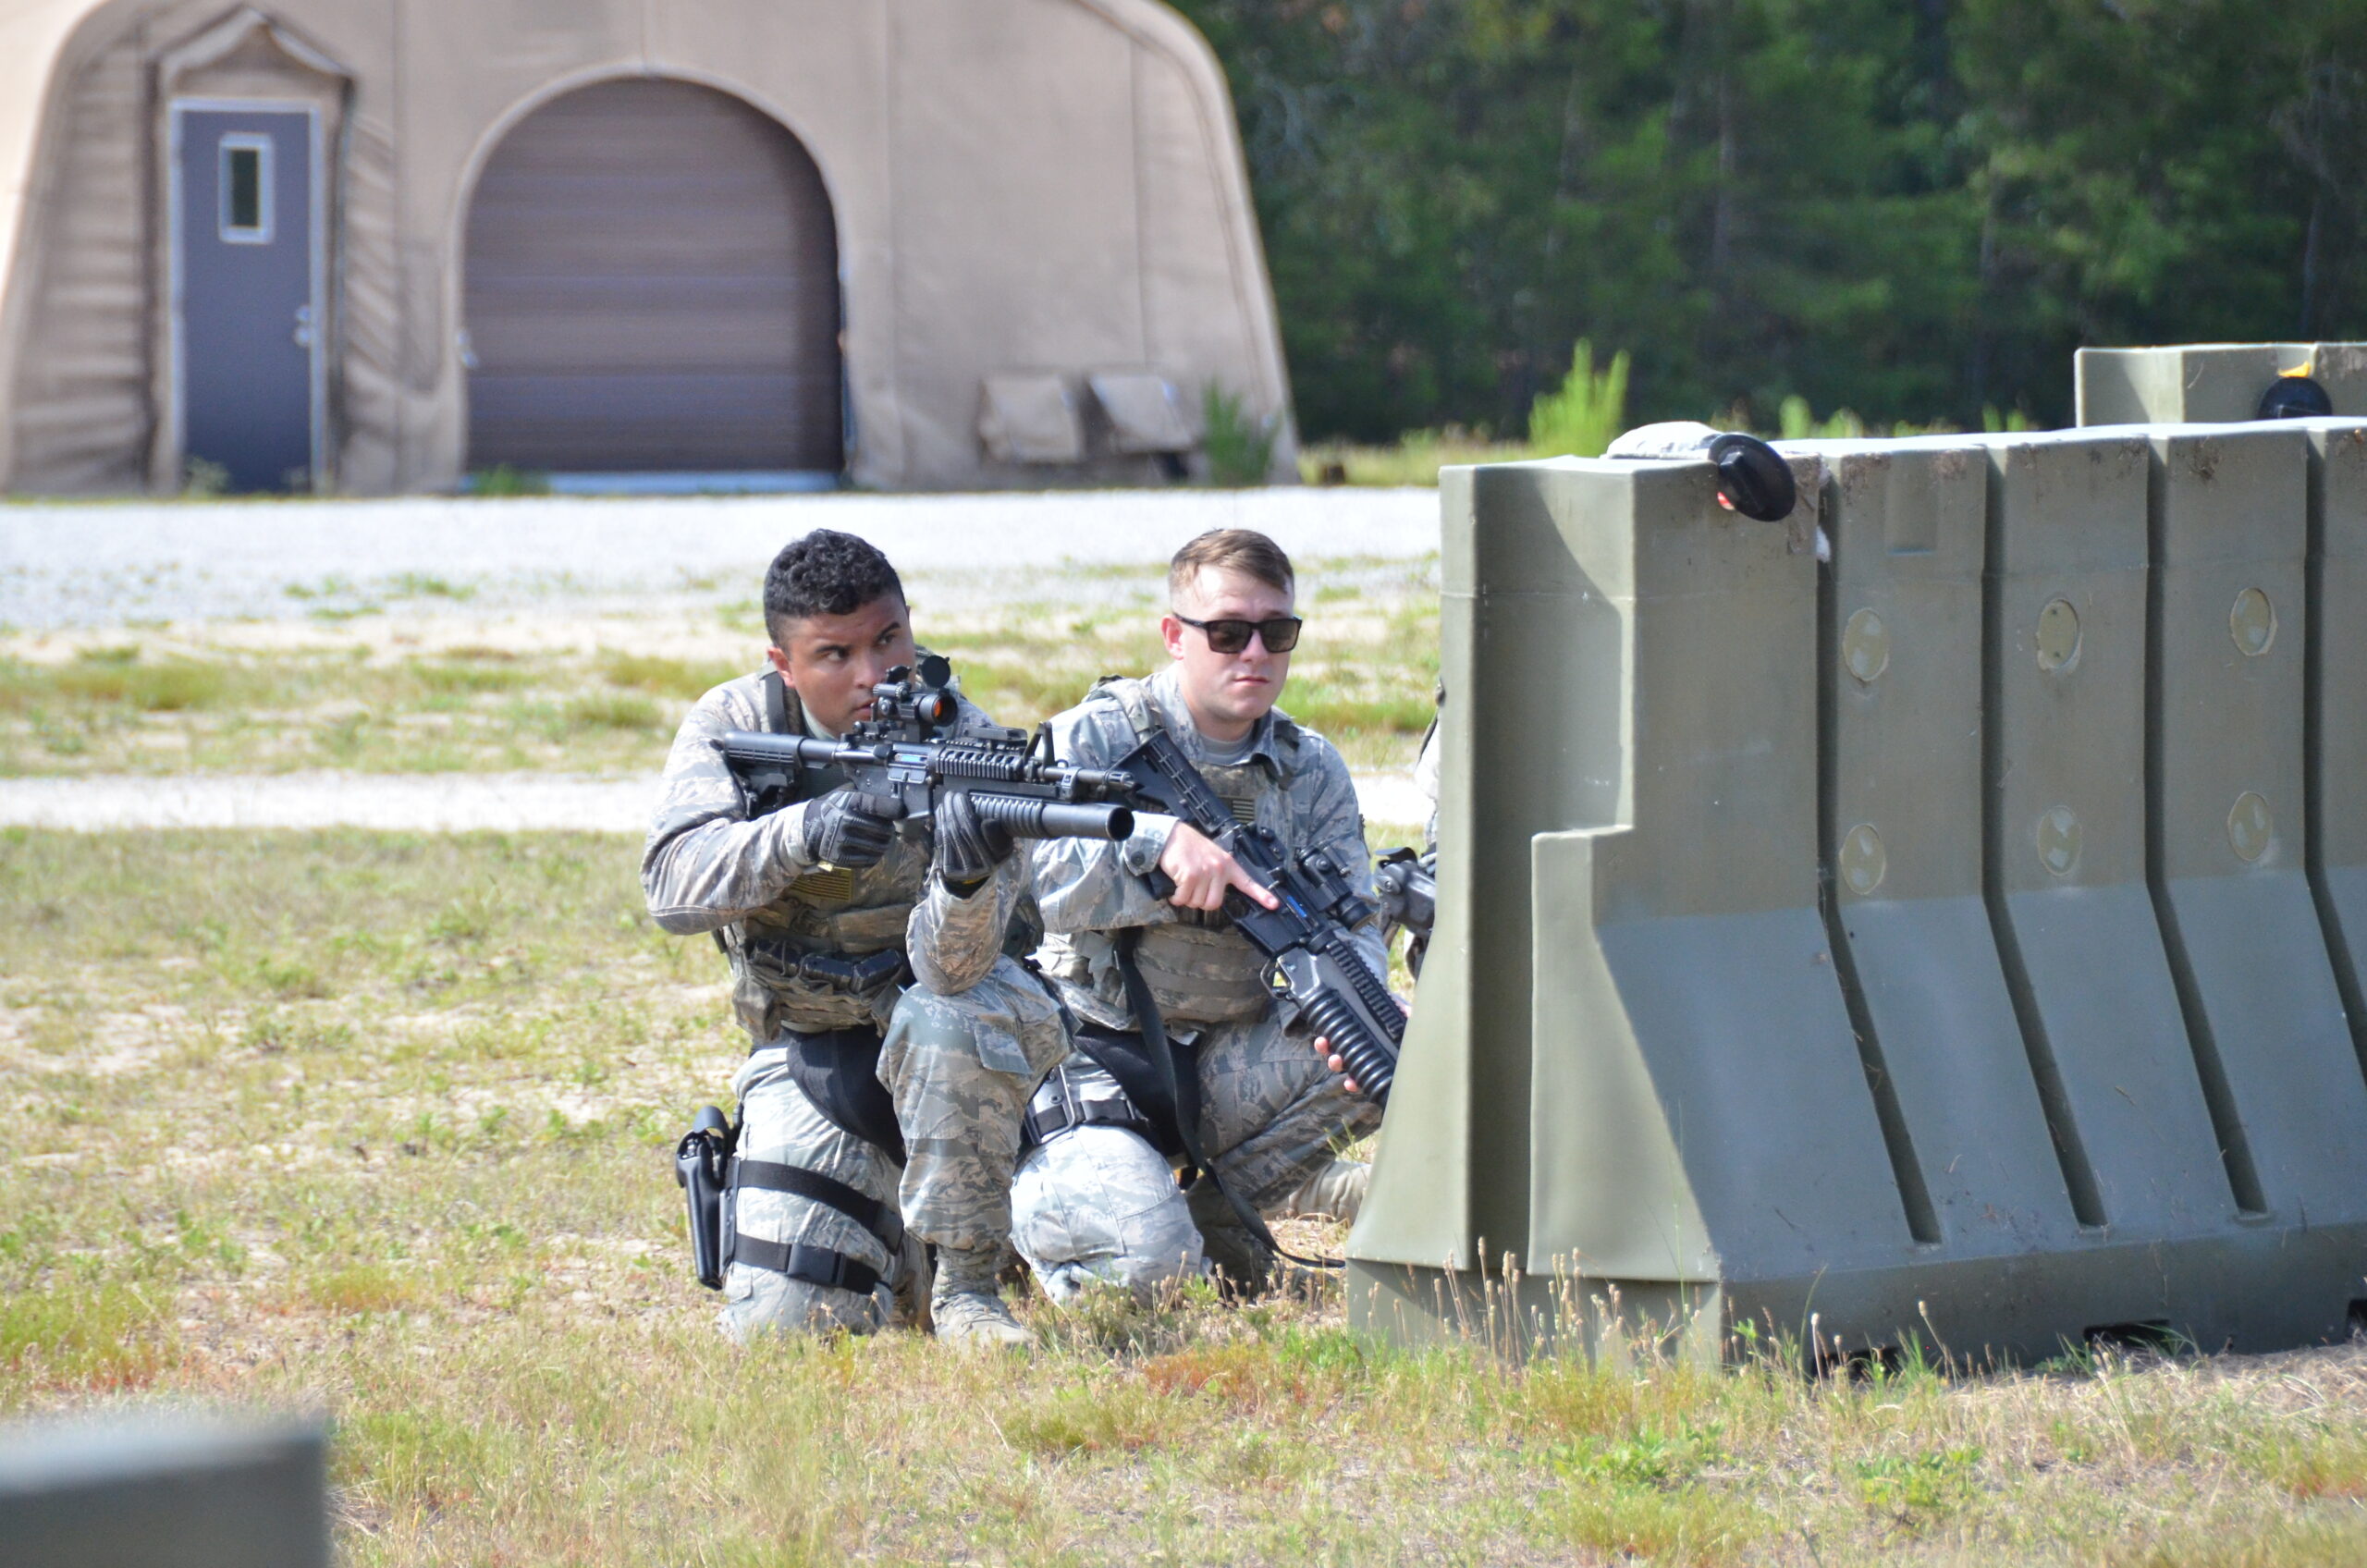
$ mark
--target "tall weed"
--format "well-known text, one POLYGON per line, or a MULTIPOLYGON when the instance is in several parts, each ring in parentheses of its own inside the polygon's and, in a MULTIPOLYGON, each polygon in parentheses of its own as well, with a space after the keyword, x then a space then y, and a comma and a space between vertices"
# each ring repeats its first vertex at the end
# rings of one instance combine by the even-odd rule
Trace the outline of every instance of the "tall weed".
POLYGON ((1625 427, 1626 393, 1631 360, 1626 350, 1616 351, 1606 369, 1596 371, 1591 342, 1582 338, 1575 345, 1570 371, 1557 390, 1539 397, 1532 405, 1529 419, 1529 445, 1537 456, 1600 457, 1625 427))

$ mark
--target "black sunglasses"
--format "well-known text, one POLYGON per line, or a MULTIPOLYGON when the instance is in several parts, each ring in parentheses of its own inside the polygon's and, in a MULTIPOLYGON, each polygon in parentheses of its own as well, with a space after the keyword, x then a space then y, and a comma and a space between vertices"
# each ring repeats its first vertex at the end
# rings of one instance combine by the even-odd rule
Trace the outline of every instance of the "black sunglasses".
POLYGON ((1224 619, 1203 621, 1177 615, 1176 619, 1182 623, 1203 631, 1211 651, 1221 654, 1234 654, 1245 650, 1253 632, 1260 636, 1268 653, 1288 653, 1295 647, 1304 620, 1296 617, 1279 617, 1258 621, 1236 619, 1224 619))

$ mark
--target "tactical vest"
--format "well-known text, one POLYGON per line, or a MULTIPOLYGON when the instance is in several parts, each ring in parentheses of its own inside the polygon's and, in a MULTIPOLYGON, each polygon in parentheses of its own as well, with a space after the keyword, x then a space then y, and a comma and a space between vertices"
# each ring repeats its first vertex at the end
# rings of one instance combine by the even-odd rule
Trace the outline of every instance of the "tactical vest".
MULTIPOLYGON (((1162 1014, 1173 1025, 1213 1024, 1258 1017, 1272 1000, 1264 978, 1265 960, 1220 913, 1168 908, 1173 918, 1146 926, 1135 954, 1138 968, 1162 1014)), ((1300 751, 1300 733, 1292 720, 1274 714, 1274 743, 1283 766, 1279 777, 1267 761, 1254 754, 1236 765, 1196 766, 1213 790, 1229 803, 1237 821, 1262 825, 1291 844, 1291 813, 1285 785, 1294 772, 1300 751)), ((1104 696, 1121 706, 1138 739, 1147 739, 1161 724, 1142 680, 1111 677, 1098 683, 1088 696, 1104 696)), ((1096 972, 1115 969, 1109 938, 1097 933, 1074 937, 1072 943, 1096 972)))
MULTIPOLYGON (((924 893, 931 850, 925 837, 898 834, 881 863, 866 868, 811 869, 793 882, 781 898, 725 930, 722 939, 731 965, 734 1011, 758 1045, 776 1040, 787 1028, 811 1034, 857 1026, 883 1029, 901 990, 908 917, 924 893), (862 964, 861 959, 893 952, 899 962, 862 964)), ((801 734, 806 729, 802 706, 775 670, 763 675, 765 727, 768 732, 801 734)), ((809 772, 800 774, 798 800, 810 799, 829 783, 809 772)))

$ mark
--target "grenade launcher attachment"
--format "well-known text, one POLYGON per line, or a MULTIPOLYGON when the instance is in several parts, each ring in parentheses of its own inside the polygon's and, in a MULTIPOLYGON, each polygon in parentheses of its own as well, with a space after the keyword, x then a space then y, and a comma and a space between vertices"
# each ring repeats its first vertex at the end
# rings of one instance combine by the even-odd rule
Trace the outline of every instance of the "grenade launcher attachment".
MULTIPOLYGON (((1385 1107, 1406 1022, 1382 976, 1376 974, 1346 934, 1377 913, 1375 904, 1359 895, 1344 869, 1318 848, 1290 855, 1270 829, 1239 823, 1169 735, 1156 731, 1118 766, 1131 780, 1135 799, 1188 823, 1231 854, 1245 872, 1279 900, 1279 908, 1267 910, 1235 888, 1227 888, 1223 909, 1236 928, 1268 961, 1267 983, 1289 1015, 1294 1012, 1329 1042, 1363 1094, 1385 1107)), ((1161 899, 1173 892, 1173 883, 1156 869, 1146 879, 1161 899)))

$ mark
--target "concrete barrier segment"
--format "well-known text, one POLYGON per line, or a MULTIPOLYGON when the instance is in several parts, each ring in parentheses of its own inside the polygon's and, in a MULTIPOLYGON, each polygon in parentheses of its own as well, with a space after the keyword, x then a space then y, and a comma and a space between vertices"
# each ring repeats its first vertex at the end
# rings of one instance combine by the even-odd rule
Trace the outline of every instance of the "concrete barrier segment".
POLYGON ((1464 1334, 1523 1354, 1557 1339, 1611 1356, 1640 1347, 1710 1356, 1788 1338, 1821 1359, 1918 1338, 1966 1361, 2041 1359, 2097 1332, 2159 1327, 2209 1348, 2268 1349, 2340 1336, 2367 1294, 2362 1054, 2340 1026, 2356 927, 2367 928, 2367 836, 2331 827, 2367 786, 2361 655, 2327 606, 2367 594, 2367 439, 2289 423, 2231 431, 2120 430, 1806 445, 1789 450, 1811 526, 1757 525, 1717 508, 1708 464, 1567 460, 1452 472, 1445 484, 1441 913, 1367 1204, 1350 1241, 1350 1321, 1402 1340, 1464 1334))
POLYGON ((1984 603, 1984 884, 1994 935, 2075 1216, 2097 1238, 2176 1236, 2210 1231, 2235 1213, 2208 1109, 2196 1081, 2175 986, 2145 879, 2145 696, 2148 453, 2141 435, 2125 432, 2006 437, 1982 443, 1990 462, 1984 603))
POLYGON ((2305 859, 2355 1050, 2367 1072, 2367 426, 2350 422, 2309 422, 2311 446, 2307 605, 2305 610, 2305 755, 2309 768, 2305 859))
POLYGON ((2245 1217, 2287 1224, 2329 1224, 2367 1219, 2367 1098, 2308 876, 2304 738, 2309 434, 2283 422, 2152 430, 2148 693, 2148 876, 2179 993, 2192 1050, 2237 1201, 2245 1217))
POLYGON ((2326 391, 2333 414, 2345 418, 2367 417, 2367 344, 2330 342, 2280 342, 2082 349, 2075 351, 2075 422, 2081 426, 2238 423, 2255 420, 2263 396, 2282 375, 2306 374, 2326 391))
MULTIPOLYGON (((1816 557, 1812 530, 1758 523, 1720 508, 1707 463, 1566 461, 1482 469, 1444 491, 1446 711, 1441 832, 1443 903, 1467 888, 1466 921, 1430 949, 1405 1058, 1424 1109, 1386 1127, 1375 1188, 1355 1233, 1352 1312, 1428 1310, 1418 1271, 1445 1263, 1621 1281, 1629 1298, 1745 1272, 1805 1280, 1832 1268, 1894 1262, 1915 1244, 1816 907, 1816 557), (1465 1109, 1463 1169, 1443 1171, 1427 1145, 1457 1102, 1465 1109)), ((1813 460, 1802 459, 1803 496, 1814 506, 1813 460)))
POLYGON ((1989 459, 1980 446, 1954 436, 1919 441, 1785 446, 1823 459, 1822 522, 1833 546, 1820 597, 1820 863, 1833 952, 1919 1241, 1953 1256, 1980 1256, 2074 1244, 2079 1229, 1991 928, 1982 876, 1983 731, 1982 648, 1989 459))

